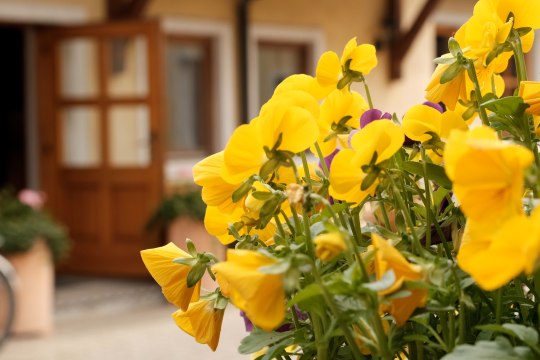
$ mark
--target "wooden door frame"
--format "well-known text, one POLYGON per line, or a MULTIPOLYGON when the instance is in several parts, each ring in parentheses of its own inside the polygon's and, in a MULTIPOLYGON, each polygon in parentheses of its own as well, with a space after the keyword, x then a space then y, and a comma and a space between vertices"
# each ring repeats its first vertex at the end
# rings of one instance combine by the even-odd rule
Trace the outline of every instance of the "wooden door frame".
MULTIPOLYGON (((38 126, 40 135, 39 142, 40 177, 42 188, 49 196, 48 206, 54 214, 63 211, 59 200, 65 192, 60 187, 62 173, 64 168, 61 164, 62 158, 61 130, 59 125, 60 109, 62 105, 96 105, 101 117, 101 139, 103 152, 99 168, 109 184, 129 178, 130 168, 126 167, 116 172, 108 162, 107 155, 108 138, 106 137, 107 111, 110 104, 120 105, 127 104, 147 104, 149 111, 149 148, 151 159, 144 177, 151 182, 150 194, 158 201, 164 190, 163 174, 164 166, 164 142, 159 131, 164 128, 164 104, 161 94, 152 93, 152 89, 157 89, 162 94, 164 90, 164 78, 162 58, 164 47, 160 24, 155 21, 126 21, 99 25, 87 25, 71 27, 41 29, 37 37, 39 62, 36 66, 36 71, 40 76, 37 82, 37 106, 39 115, 38 126), (124 97, 107 100, 107 73, 109 64, 106 55, 107 39, 124 35, 132 36, 136 34, 143 34, 153 40, 147 41, 148 93, 143 96, 124 97), (99 83, 98 97, 84 100, 61 99, 59 66, 59 48, 54 44, 65 38, 86 37, 98 39, 99 83)), ((104 265, 102 269, 93 269, 91 273, 109 275, 113 272, 126 275, 145 275, 146 272, 128 270, 121 272, 113 266, 104 265)), ((146 236, 140 249, 159 245, 157 236, 146 236)), ((110 222, 112 213, 103 214, 110 222)), ((108 211, 108 206, 103 206, 104 211, 108 211)), ((70 265, 63 269, 70 271, 70 265)), ((107 228, 102 231, 111 231, 107 228)))

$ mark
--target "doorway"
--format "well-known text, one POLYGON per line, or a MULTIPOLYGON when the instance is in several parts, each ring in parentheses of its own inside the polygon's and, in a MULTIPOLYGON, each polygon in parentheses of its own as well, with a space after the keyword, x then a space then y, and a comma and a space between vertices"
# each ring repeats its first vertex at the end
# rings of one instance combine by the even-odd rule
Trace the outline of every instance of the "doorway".
POLYGON ((0 107, 0 120, 1 124, 0 137, 0 188, 11 187, 16 190, 22 190, 26 185, 26 170, 25 103, 25 42, 24 31, 20 28, 13 26, 0 27, 0 41, 4 50, 0 59, 0 107))

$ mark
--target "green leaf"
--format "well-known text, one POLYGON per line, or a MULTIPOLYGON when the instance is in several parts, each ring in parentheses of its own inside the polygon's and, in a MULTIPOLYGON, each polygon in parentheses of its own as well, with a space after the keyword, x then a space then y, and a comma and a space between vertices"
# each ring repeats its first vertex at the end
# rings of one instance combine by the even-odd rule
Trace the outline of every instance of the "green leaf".
POLYGON ((450 53, 455 57, 459 54, 463 53, 458 42, 455 38, 451 37, 450 37, 448 41, 448 48, 450 53))
POLYGON ((361 184, 361 190, 364 191, 368 189, 375 181, 377 178, 379 174, 379 171, 377 171, 371 170, 373 171, 369 171, 363 180, 361 184))
POLYGON ((287 338, 292 337, 294 333, 293 331, 279 332, 265 332, 259 329, 255 329, 246 337, 242 340, 240 345, 238 349, 239 353, 244 354, 250 354, 260 350, 265 347, 287 338))
POLYGON ((199 262, 194 266, 193 266, 187 276, 187 286, 189 287, 193 287, 203 276, 206 270, 206 263, 200 262, 199 262))
POLYGON ((497 332, 505 334, 514 337, 516 337, 522 341, 527 344, 536 344, 538 341, 538 335, 537 331, 532 328, 523 325, 507 323, 502 325, 494 324, 489 324, 477 326, 478 329, 485 331, 497 332))
MULTIPOLYGON (((426 166, 428 178, 444 188, 450 190, 452 187, 452 183, 445 173, 444 168, 438 165, 430 163, 425 163, 426 166)), ((403 169, 413 174, 423 177, 424 173, 423 164, 418 162, 410 161, 405 161, 403 164, 403 169)))
POLYGON ((296 293, 294 297, 290 300, 287 306, 287 307, 291 307, 296 304, 298 304, 314 297, 322 296, 323 293, 321 288, 318 284, 314 283, 313 283, 296 293))
POLYGON ((523 27, 515 29, 519 35, 521 37, 529 33, 533 29, 530 27, 523 27))
POLYGON ((197 251, 195 245, 191 239, 187 238, 186 241, 187 251, 188 249, 189 254, 196 258, 197 255, 197 251))
POLYGON ((265 201, 271 198, 272 198, 273 194, 271 192, 265 191, 255 191, 250 194, 257 200, 265 201))
POLYGON ((523 325, 507 323, 502 325, 503 327, 513 332, 515 335, 517 337, 525 343, 528 344, 536 344, 538 341, 538 335, 537 331, 530 327, 527 327, 523 325))
POLYGON ((232 196, 232 200, 233 202, 237 202, 245 196, 252 188, 253 183, 255 178, 251 177, 247 179, 233 192, 232 196))
POLYGON ((451 64, 457 61, 456 60, 456 59, 452 57, 446 56, 443 55, 443 56, 435 58, 433 61, 437 64, 451 64))
POLYGON ((482 104, 483 107, 500 115, 522 115, 528 106, 528 105, 524 103, 522 98, 518 96, 510 96, 497 99, 493 99, 483 103, 482 104))
POLYGON ((458 76, 464 69, 462 65, 458 62, 456 62, 452 64, 445 70, 440 79, 440 84, 444 84, 449 82, 458 76))
POLYGON ((394 271, 390 269, 386 272, 383 275, 380 280, 373 282, 363 284, 362 287, 366 288, 375 292, 377 292, 382 291, 387 289, 393 285, 396 279, 394 271))
POLYGON ((527 347, 512 347, 508 339, 499 336, 495 341, 480 341, 473 345, 466 344, 457 346, 452 353, 445 355, 442 360, 512 360, 517 360, 534 359, 532 352, 527 347))
POLYGON ((290 262, 286 259, 284 259, 274 264, 262 267, 257 270, 258 271, 262 273, 271 274, 282 274, 289 270, 290 266, 291 266, 290 262))
POLYGON ((198 259, 196 258, 189 257, 185 258, 177 258, 173 260, 173 262, 182 265, 184 265, 192 267, 198 263, 198 259))

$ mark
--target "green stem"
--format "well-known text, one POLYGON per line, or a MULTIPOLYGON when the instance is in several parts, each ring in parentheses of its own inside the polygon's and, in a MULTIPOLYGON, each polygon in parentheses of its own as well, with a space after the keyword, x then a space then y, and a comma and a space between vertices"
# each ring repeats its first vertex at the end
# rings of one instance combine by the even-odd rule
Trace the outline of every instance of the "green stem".
MULTIPOLYGON (((513 29, 510 36, 510 42, 512 46, 518 81, 518 89, 521 82, 527 80, 527 75, 525 57, 523 52, 521 39, 517 31, 513 29)), ((526 136, 526 142, 529 147, 533 151, 536 165, 540 168, 540 158, 538 149, 538 145, 532 141, 531 136, 530 125, 533 120, 531 115, 525 115, 525 123, 523 127, 524 132, 526 136)), ((536 197, 538 195, 535 187, 533 191, 536 197)))
POLYGON ((363 81, 366 96, 368 103, 370 109, 373 109, 373 104, 369 89, 369 88, 366 81, 364 76, 362 74, 361 79, 362 83, 363 81))
POLYGON ((431 188, 428 176, 425 149, 422 145, 421 150, 421 154, 422 160, 424 181, 425 195, 426 200, 425 204, 426 212, 426 235, 425 233, 426 238, 425 247, 429 249, 431 245, 431 229, 432 221, 436 222, 436 218, 432 220, 431 213, 432 215, 431 203, 432 205, 431 196, 431 188))
POLYGON ((305 177, 307 184, 309 184, 309 188, 311 189, 313 188, 312 179, 311 179, 309 167, 306 156, 305 151, 304 151, 302 152, 301 153, 301 157, 304 171, 305 177))
POLYGON ((322 326, 320 317, 314 313, 311 313, 312 319, 313 328, 315 336, 317 352, 317 359, 321 359, 326 360, 328 353, 328 342, 323 340, 324 332, 322 326))
MULTIPOLYGON (((316 281, 319 285, 321 289, 325 300, 330 310, 335 318, 338 319, 340 318, 340 313, 331 295, 326 288, 324 284, 317 268, 315 262, 312 263, 313 269, 312 273, 316 281)), ((343 321, 338 321, 340 327, 343 333, 355 360, 361 360, 365 358, 360 351, 349 326, 343 321)))
MULTIPOLYGON (((382 323, 382 319, 376 311, 373 315, 374 317, 374 329, 377 337, 377 341, 379 350, 379 354, 382 359, 389 360, 393 360, 393 356, 390 351, 388 345, 388 340, 382 323)), ((378 303, 375 299, 375 306, 373 308, 378 309, 378 303)), ((374 298, 377 296, 375 293, 374 298)))
POLYGON ((414 224, 411 218, 410 213, 406 210, 407 208, 401 195, 393 179, 391 174, 388 174, 388 179, 389 179, 393 189, 394 197, 397 201, 402 212, 405 218, 406 223, 413 238, 413 251, 418 255, 423 255, 424 250, 420 242, 416 233, 414 224))
POLYGON ((501 324, 502 306, 502 288, 499 288, 496 292, 495 297, 496 295, 496 324, 501 324))
POLYGON ((458 344, 464 344, 466 340, 466 309, 464 303, 460 297, 459 306, 459 320, 458 318, 459 324, 458 344))
POLYGON ((454 349, 456 340, 455 339, 455 316, 453 312, 449 312, 449 320, 448 324, 449 328, 449 338, 448 349, 450 353, 453 349, 454 349))
POLYGON ((278 233, 280 234, 283 239, 286 239, 286 234, 284 229, 279 218, 278 214, 275 214, 274 217, 275 222, 278 229, 278 233))
POLYGON ((321 164, 322 170, 323 168, 323 173, 327 179, 329 176, 329 170, 326 163, 325 158, 319 145, 318 142, 315 142, 315 148, 317 152, 318 157, 321 164))
MULTIPOLYGON (((455 260, 452 255, 450 248, 448 246, 448 241, 442 230, 439 225, 438 221, 434 221, 433 225, 434 225, 437 233, 440 238, 444 248, 447 258, 453 262, 455 262, 455 260)), ((430 212, 432 218, 436 218, 435 213, 434 215, 430 207, 425 204, 427 204, 427 200, 426 199, 423 195, 420 188, 419 187, 413 180, 409 178, 409 180, 413 186, 416 190, 425 206, 426 210, 430 212)))
POLYGON ((476 99, 475 100, 476 105, 479 111, 479 114, 483 124, 489 127, 489 122, 486 110, 484 108, 481 103, 482 94, 478 79, 476 73, 473 59, 467 59, 467 64, 466 68, 470 79, 474 86, 476 99))
POLYGON ((513 28, 510 37, 510 42, 512 46, 516 68, 516 72, 518 81, 518 89, 521 81, 526 81, 527 79, 526 65, 525 61, 524 52, 523 52, 521 39, 518 32, 513 28))

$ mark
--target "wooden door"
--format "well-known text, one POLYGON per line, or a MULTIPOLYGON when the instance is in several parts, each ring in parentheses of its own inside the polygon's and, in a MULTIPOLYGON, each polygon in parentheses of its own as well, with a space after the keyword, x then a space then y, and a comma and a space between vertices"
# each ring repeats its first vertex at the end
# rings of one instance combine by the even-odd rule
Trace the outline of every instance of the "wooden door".
POLYGON ((60 28, 41 30, 38 35, 38 98, 41 184, 48 197, 48 204, 54 215, 67 226, 73 245, 69 258, 61 267, 62 272, 115 275, 142 275, 146 273, 139 256, 140 249, 159 245, 157 238, 144 232, 144 224, 160 199, 163 184, 162 117, 162 53, 161 36, 158 24, 153 22, 128 22, 89 26, 60 28))

